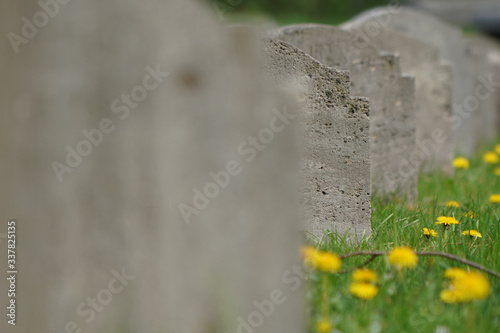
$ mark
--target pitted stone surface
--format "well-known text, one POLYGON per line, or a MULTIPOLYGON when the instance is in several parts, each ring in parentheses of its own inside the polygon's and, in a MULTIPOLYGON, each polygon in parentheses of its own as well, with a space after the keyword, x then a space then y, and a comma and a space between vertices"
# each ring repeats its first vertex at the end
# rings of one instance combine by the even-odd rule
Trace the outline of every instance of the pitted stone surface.
POLYGON ((409 160, 411 152, 416 149, 416 128, 414 104, 415 98, 415 91, 412 77, 402 77, 398 56, 391 54, 382 54, 378 47, 372 44, 362 48, 353 47, 357 36, 351 33, 332 26, 309 24, 287 26, 271 31, 270 35, 293 45, 304 51, 320 62, 328 66, 344 70, 350 70, 351 90, 352 95, 368 97, 370 101, 371 170, 372 193, 382 197, 395 196, 413 202, 417 197, 417 169, 401 173, 399 169, 401 163, 409 160))
POLYGON ((270 38, 264 42, 264 52, 267 59, 265 67, 273 81, 279 84, 289 86, 293 84, 294 88, 303 92, 305 99, 301 113, 304 129, 304 152, 303 175, 304 179, 303 204, 305 211, 305 230, 321 237, 327 229, 343 236, 347 231, 352 239, 370 234, 370 168, 369 107, 368 100, 364 98, 350 97, 349 80, 348 72, 330 68, 320 63, 291 44, 270 38))
MULTIPOLYGON (((416 133, 417 149, 411 152, 409 159, 401 166, 401 170, 412 170, 418 168, 426 173, 438 168, 451 176, 453 172, 451 161, 455 152, 456 143, 455 136, 455 116, 452 111, 452 65, 440 61, 438 48, 431 44, 398 32, 389 28, 379 30, 378 34, 370 38, 369 42, 374 44, 384 50, 399 54, 403 71, 415 77, 416 97, 416 133)), ((366 27, 364 20, 354 20, 346 23, 342 27, 358 35, 358 37, 363 36, 363 31, 366 27)))
POLYGON ((463 38, 461 29, 423 11, 409 7, 400 6, 396 8, 390 6, 385 8, 377 8, 363 13, 349 21, 345 26, 353 25, 359 27, 364 26, 363 33, 369 39, 377 37, 380 31, 390 28, 405 34, 433 44, 439 49, 441 59, 452 64, 453 68, 453 82, 452 86, 453 110, 454 114, 450 121, 456 129, 456 148, 458 153, 469 156, 473 154, 477 145, 477 139, 475 129, 479 121, 477 117, 471 116, 472 111, 467 110, 467 98, 474 95, 474 74, 470 58, 467 54, 466 44, 463 38))

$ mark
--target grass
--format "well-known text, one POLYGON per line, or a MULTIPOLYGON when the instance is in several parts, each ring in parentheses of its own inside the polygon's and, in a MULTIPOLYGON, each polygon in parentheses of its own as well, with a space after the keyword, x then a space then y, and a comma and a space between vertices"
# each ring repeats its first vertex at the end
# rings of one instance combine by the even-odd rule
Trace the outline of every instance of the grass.
MULTIPOLYGON (((416 205, 410 206, 402 202, 383 203, 376 198, 372 200, 372 234, 355 246, 350 245, 334 234, 328 233, 325 241, 320 244, 320 248, 341 255, 357 251, 385 251, 401 245, 409 246, 416 251, 436 251, 449 253, 478 263, 500 273, 500 205, 489 203, 489 195, 500 192, 500 177, 494 174, 494 166, 484 164, 480 154, 471 160, 469 170, 457 170, 454 177, 450 178, 438 173, 419 176, 419 200, 416 205), (433 224, 440 215, 453 216, 459 220, 460 224, 449 227, 445 233, 442 226, 433 224), (473 239, 461 235, 462 230, 477 229, 484 238, 473 239), (425 227, 438 231, 438 237, 426 239, 420 231, 425 227), (460 208, 450 208, 445 205, 450 199, 460 202, 460 208), (474 218, 463 217, 466 212, 473 212, 474 218)), ((368 301, 358 299, 348 293, 349 274, 331 274, 310 272, 308 278, 307 298, 309 303, 310 332, 316 332, 314 323, 325 316, 332 322, 334 332, 382 332, 386 333, 421 332, 500 332, 500 280, 492 276, 487 276, 493 289, 486 300, 460 304, 446 304, 438 299, 444 283, 442 273, 445 268, 465 266, 445 258, 437 257, 420 257, 417 268, 400 273, 389 267, 386 257, 380 256, 366 266, 376 271, 379 277, 379 292, 373 299, 368 301), (324 292, 324 279, 327 279, 327 293, 324 292)), ((342 268, 348 269, 361 264, 370 257, 365 256, 343 259, 342 268)))
MULTIPOLYGON (((287 25, 311 23, 329 25, 334 26, 338 26, 354 18, 356 15, 345 16, 332 13, 326 17, 314 17, 305 15, 302 13, 284 13, 276 15, 271 15, 265 12, 253 11, 243 11, 231 10, 231 6, 226 10, 218 10, 229 23, 239 23, 243 22, 264 23, 274 22, 279 26, 287 26, 287 25)), ((471 25, 462 26, 463 33, 468 36, 480 34, 480 31, 475 27, 471 25)))
POLYGON ((285 14, 274 16, 273 17, 263 13, 250 13, 244 12, 242 13, 231 13, 230 15, 224 16, 228 23, 239 23, 243 22, 262 23, 266 23, 273 22, 280 26, 283 26, 295 24, 310 23, 330 25, 336 26, 341 24, 349 20, 349 17, 335 16, 323 19, 319 18, 308 18, 300 14, 285 14))
POLYGON ((254 22, 252 23, 266 23, 273 22, 279 26, 283 26, 295 24, 312 23, 330 25, 336 26, 350 20, 353 16, 338 15, 333 13, 326 17, 314 17, 305 15, 302 13, 284 13, 273 15, 264 12, 254 11, 240 11, 228 9, 226 10, 219 10, 219 12, 224 18, 229 23, 254 22))

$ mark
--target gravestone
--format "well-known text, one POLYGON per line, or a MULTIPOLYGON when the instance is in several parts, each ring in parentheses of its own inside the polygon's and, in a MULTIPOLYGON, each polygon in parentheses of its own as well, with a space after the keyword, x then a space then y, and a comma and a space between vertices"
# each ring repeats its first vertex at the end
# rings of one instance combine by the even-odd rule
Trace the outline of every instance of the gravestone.
POLYGON ((417 169, 412 170, 403 174, 398 169, 402 162, 410 159, 410 153, 416 149, 415 132, 416 125, 415 120, 414 100, 415 91, 412 77, 402 77, 398 56, 391 54, 381 54, 380 50, 372 44, 362 49, 352 50, 351 46, 356 36, 352 33, 331 26, 308 24, 283 27, 269 32, 273 37, 287 42, 299 48, 320 62, 331 67, 350 71, 351 95, 368 97, 370 101, 371 175, 371 191, 381 197, 396 196, 413 203, 417 197, 417 169))
POLYGON ((410 152, 410 158, 401 166, 402 170, 420 169, 424 173, 437 169, 451 175, 453 170, 450 164, 455 152, 455 133, 453 120, 451 95, 452 67, 448 64, 439 61, 439 51, 434 45, 398 32, 389 28, 380 29, 368 39, 364 33, 367 27, 365 20, 355 19, 344 24, 342 28, 356 34, 363 42, 350 45, 354 49, 361 48, 366 44, 373 44, 386 51, 399 53, 403 71, 415 77, 416 97, 417 108, 416 113, 416 132, 417 150, 410 152))
POLYGON ((466 52, 466 45, 462 36, 461 28, 449 24, 423 11, 407 7, 400 7, 396 10, 389 8, 377 8, 361 14, 350 21, 359 27, 363 24, 364 35, 370 40, 372 36, 378 36, 380 31, 391 28, 405 34, 433 44, 440 49, 440 58, 453 64, 453 109, 454 115, 451 121, 456 128, 457 151, 467 156, 472 155, 477 145, 477 139, 474 134, 474 129, 479 121, 474 115, 474 108, 469 105, 469 101, 474 92, 474 82, 471 61, 466 52))
POLYGON ((474 94, 470 99, 476 106, 476 110, 474 116, 478 118, 479 122, 476 122, 475 135, 478 139, 480 143, 489 143, 497 137, 499 127, 500 115, 500 92, 498 88, 500 80, 500 47, 498 43, 484 36, 470 36, 466 37, 467 53, 471 58, 474 72, 474 94))
POLYGON ((358 240, 364 235, 368 236, 370 232, 370 169, 369 106, 367 98, 350 97, 349 78, 348 72, 330 68, 320 63, 302 51, 288 43, 273 39, 264 41, 265 68, 273 82, 289 88, 298 90, 303 94, 304 102, 301 114, 304 127, 304 149, 303 176, 304 180, 303 205, 305 212, 305 230, 321 238, 327 229, 341 236, 347 233, 352 241, 358 240))
POLYGON ((412 4, 429 12, 449 22, 459 25, 470 25, 475 17, 476 13, 484 10, 491 11, 491 10, 495 11, 498 4, 498 0, 450 0, 414 0, 412 4))
MULTIPOLYGON (((60 13, 15 53, 5 37, 1 42, 1 98, 5 107, 0 116, 0 171, 5 180, 1 193, 2 233, 9 218, 18 223, 18 320, 15 327, 7 324, 5 318, 0 322, 0 332, 234 332, 252 329, 261 332, 302 332, 301 279, 295 274, 300 239, 295 180, 299 177, 298 123, 293 120, 295 102, 268 88, 260 71, 258 36, 239 38, 228 33, 207 9, 193 1, 173 0, 167 2, 120 0, 101 1, 89 0, 61 6, 60 13), (282 130, 271 132, 270 123, 282 130), (264 305, 273 316, 261 312, 264 305)), ((0 25, 2 33, 20 32, 21 17, 32 15, 39 7, 22 2, 8 0, 0 25)), ((6 255, 1 255, 0 264, 6 268, 6 255)), ((1 294, 2 304, 7 304, 6 292, 1 294)), ((6 290, 6 279, 1 280, 0 289, 6 290)))

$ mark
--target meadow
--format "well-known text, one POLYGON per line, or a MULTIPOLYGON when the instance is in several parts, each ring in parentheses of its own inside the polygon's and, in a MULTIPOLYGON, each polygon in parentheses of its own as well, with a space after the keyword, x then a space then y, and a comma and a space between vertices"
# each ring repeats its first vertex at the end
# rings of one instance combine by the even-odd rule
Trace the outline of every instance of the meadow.
POLYGON ((302 248, 308 272, 306 295, 308 306, 307 314, 310 324, 310 332, 365 332, 374 333, 435 332, 439 333, 452 332, 500 332, 500 278, 465 264, 440 256, 417 256, 413 258, 402 257, 402 265, 397 265, 386 252, 401 247, 406 247, 417 253, 438 252, 452 255, 478 264, 500 274, 500 196, 496 197, 500 192, 500 144, 483 148, 476 157, 468 160, 455 159, 455 173, 452 178, 438 172, 420 176, 418 185, 419 199, 416 204, 409 205, 396 199, 386 202, 373 198, 372 203, 372 234, 355 245, 349 244, 344 236, 328 231, 319 244, 302 248), (479 278, 466 281, 465 293, 479 291, 470 297, 457 296, 459 287, 453 283, 453 271, 449 268, 460 268, 459 273, 466 273, 479 278), (382 255, 374 256, 366 255, 342 257, 360 251, 374 252, 382 255), (309 261, 319 254, 323 255, 323 265, 309 261), (353 269, 361 265, 369 270, 359 271, 353 277, 353 269), (435 223, 439 221, 455 221, 448 225, 435 223), (365 284, 360 287, 352 286, 357 281, 365 284), (442 276, 446 270, 448 277, 442 276))

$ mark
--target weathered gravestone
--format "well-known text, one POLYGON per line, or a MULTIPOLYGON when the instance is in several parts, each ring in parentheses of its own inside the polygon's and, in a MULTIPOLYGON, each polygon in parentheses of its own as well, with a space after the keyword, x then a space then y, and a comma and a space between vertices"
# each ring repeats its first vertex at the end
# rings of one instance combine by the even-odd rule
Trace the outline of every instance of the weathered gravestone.
POLYGON ((471 105, 474 91, 474 81, 471 60, 466 53, 466 45, 462 36, 461 28, 449 24, 423 11, 407 7, 400 7, 396 12, 390 8, 379 8, 368 11, 351 20, 359 26, 364 24, 364 35, 370 39, 385 28, 389 27, 398 31, 433 44, 440 49, 440 58, 453 64, 453 116, 448 118, 448 122, 452 124, 456 131, 457 151, 468 156, 474 152, 477 144, 477 139, 474 132, 475 124, 482 122, 479 118, 474 116, 475 105, 471 105))
POLYGON ((338 69, 349 70, 351 85, 351 95, 368 97, 370 101, 371 173, 371 191, 382 197, 391 196, 398 196, 412 203, 417 197, 417 170, 413 169, 406 172, 400 172, 399 168, 402 163, 409 160, 411 152, 416 149, 415 132, 416 125, 415 120, 414 100, 415 96, 414 79, 409 77, 402 77, 398 57, 391 54, 381 54, 380 50, 372 44, 364 48, 353 50, 352 45, 356 37, 354 34, 336 27, 310 24, 287 26, 273 31, 269 34, 276 38, 287 42, 301 49, 323 64, 338 69))
POLYGON ((305 152, 303 170, 304 183, 303 206, 305 210, 305 230, 317 236, 322 236, 327 229, 342 236, 348 232, 352 241, 359 240, 363 234, 370 235, 370 161, 369 130, 369 105, 366 98, 350 97, 349 80, 348 72, 333 69, 322 64, 290 44, 278 40, 270 39, 264 41, 264 54, 267 60, 265 67, 274 82, 303 91, 305 99, 301 114, 304 125, 304 148, 305 152))
POLYGON ((471 58, 474 71, 474 80, 475 78, 473 101, 476 105, 475 116, 481 121, 475 123, 475 135, 480 142, 484 143, 488 143, 495 139, 498 133, 500 117, 500 92, 497 87, 500 86, 500 47, 498 43, 483 36, 471 36, 466 37, 467 53, 471 58))
POLYGON ((448 174, 453 174, 451 163, 455 150, 455 133, 450 118, 452 118, 451 99, 452 89, 451 85, 452 70, 451 65, 439 62, 439 50, 433 45, 400 33, 389 28, 380 29, 377 33, 367 37, 366 33, 369 23, 363 19, 355 19, 344 24, 342 28, 351 31, 359 38, 359 42, 355 42, 351 45, 352 49, 364 48, 366 44, 375 44, 383 50, 399 53, 403 71, 415 77, 416 93, 416 133, 417 149, 410 153, 410 158, 404 164, 402 170, 420 169, 425 172, 439 169, 448 174))
MULTIPOLYGON (((15 53, 7 39, 0 41, 1 100, 4 104, 0 119, 0 172, 5 181, 1 193, 2 233, 9 218, 18 223, 18 287, 17 302, 18 320, 15 327, 1 320, 1 332, 231 332, 254 330, 260 332, 302 332, 302 312, 296 263, 300 237, 296 199, 299 157, 293 107, 275 96, 260 77, 257 39, 233 37, 194 1, 172 0, 167 2, 120 0, 90 0, 59 7, 60 14, 15 53), (283 129, 272 133, 270 123, 283 129)), ((0 25, 3 34, 13 31, 19 35, 23 18, 40 9, 33 2, 8 0, 2 7, 0 25)), ((6 267, 6 255, 1 255, 0 265, 6 267)), ((0 290, 7 290, 5 277, 0 284, 0 290)), ((6 292, 1 294, 2 304, 7 304, 6 292)))

